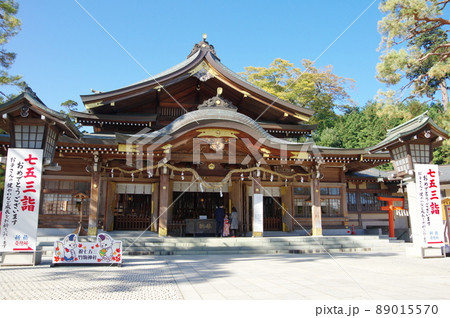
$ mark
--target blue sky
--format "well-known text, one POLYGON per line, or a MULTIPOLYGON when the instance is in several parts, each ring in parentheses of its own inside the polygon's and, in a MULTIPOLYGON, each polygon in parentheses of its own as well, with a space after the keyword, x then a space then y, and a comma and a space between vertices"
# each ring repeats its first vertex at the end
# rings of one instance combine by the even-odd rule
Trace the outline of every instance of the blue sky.
POLYGON ((6 47, 18 55, 10 73, 21 75, 47 106, 59 110, 62 102, 72 99, 79 103, 78 111, 84 110, 79 96, 91 93, 90 89, 106 91, 122 87, 142 80, 169 68, 185 59, 195 43, 200 41, 204 32, 208 35, 208 41, 214 46, 221 61, 235 72, 242 72, 246 66, 267 66, 276 58, 283 58, 299 66, 302 59, 317 60, 315 66, 321 68, 332 64, 334 74, 355 80, 355 90, 348 90, 352 98, 361 106, 374 97, 379 89, 385 89, 385 85, 375 79, 375 68, 381 54, 377 50, 380 40, 376 23, 383 17, 378 9, 379 1, 369 0, 334 0, 224 1, 192 1, 96 0, 57 0, 19 1, 20 7, 18 16, 22 21, 22 30, 6 47), (144 67, 139 66, 79 5, 80 4, 144 67), (346 32, 342 34, 369 6, 370 7, 346 32))

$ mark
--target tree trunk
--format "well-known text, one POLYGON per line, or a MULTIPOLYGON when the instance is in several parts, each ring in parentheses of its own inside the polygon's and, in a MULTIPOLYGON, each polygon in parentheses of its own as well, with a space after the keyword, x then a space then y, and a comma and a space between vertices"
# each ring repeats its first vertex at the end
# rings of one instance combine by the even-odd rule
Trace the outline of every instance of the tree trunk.
POLYGON ((447 85, 445 78, 439 85, 440 91, 441 89, 442 98, 442 102, 444 110, 444 112, 447 112, 449 100, 447 85))

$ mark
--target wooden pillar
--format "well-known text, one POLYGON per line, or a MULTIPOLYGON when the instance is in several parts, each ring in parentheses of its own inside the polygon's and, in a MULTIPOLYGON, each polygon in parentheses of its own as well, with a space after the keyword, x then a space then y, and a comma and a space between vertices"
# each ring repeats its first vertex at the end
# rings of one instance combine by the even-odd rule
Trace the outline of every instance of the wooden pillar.
POLYGON ((293 211, 292 206, 293 208, 292 191, 292 186, 283 186, 285 187, 281 187, 281 192, 282 214, 282 228, 283 232, 291 232, 293 227, 292 225, 293 217, 293 211))
POLYGON ((261 187, 261 181, 259 177, 257 178, 252 178, 253 198, 252 197, 253 223, 252 230, 253 232, 252 237, 263 237, 263 195, 261 187))
POLYGON ((107 231, 112 231, 114 228, 114 211, 116 207, 116 200, 115 195, 116 183, 114 182, 109 182, 107 192, 106 203, 105 220, 104 229, 107 231))
POLYGON ((349 224, 348 206, 347 199, 348 201, 347 192, 347 182, 345 174, 345 169, 344 167, 341 171, 341 175, 340 180, 343 185, 342 184, 341 191, 341 205, 342 213, 344 218, 344 222, 343 224, 345 228, 348 228, 349 224))
POLYGON ((150 230, 153 232, 156 232, 158 228, 158 222, 159 202, 159 183, 152 183, 152 192, 151 213, 151 226, 150 230))
POLYGON ((318 172, 313 173, 311 183, 311 190, 312 212, 312 236, 322 236, 322 229, 321 210, 320 187, 320 182, 318 178, 318 172))
POLYGON ((89 212, 88 231, 88 235, 93 236, 97 236, 98 213, 100 209, 100 199, 101 177, 101 172, 93 172, 91 176, 91 190, 90 201, 89 212))
POLYGON ((243 191, 242 186, 243 188, 243 183, 239 180, 237 181, 233 181, 231 186, 230 193, 231 205, 235 207, 238 213, 239 227, 238 231, 241 233, 247 231, 248 229, 247 230, 243 228, 244 216, 244 204, 243 191))
POLYGON ((163 167, 160 172, 159 198, 158 229, 158 234, 161 236, 168 236, 168 210, 170 202, 169 201, 169 193, 170 189, 169 188, 170 182, 168 173, 167 168, 163 167))

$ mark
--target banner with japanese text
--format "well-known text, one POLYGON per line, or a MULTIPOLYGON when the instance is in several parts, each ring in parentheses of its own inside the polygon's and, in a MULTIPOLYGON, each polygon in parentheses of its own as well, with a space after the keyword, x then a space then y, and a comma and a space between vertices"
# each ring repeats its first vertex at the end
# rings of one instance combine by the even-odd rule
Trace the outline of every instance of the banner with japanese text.
POLYGON ((435 247, 444 246, 444 226, 441 205, 440 183, 438 167, 437 165, 415 164, 417 194, 420 214, 421 226, 421 237, 425 246, 435 247))
POLYGON ((263 231, 263 194, 258 194, 254 193, 253 196, 253 232, 258 232, 262 233, 263 231))
POLYGON ((10 148, 8 151, 5 175, 5 181, 0 228, 0 251, 4 252, 19 251, 36 251, 38 219, 40 202, 43 153, 43 149, 26 149, 10 148))

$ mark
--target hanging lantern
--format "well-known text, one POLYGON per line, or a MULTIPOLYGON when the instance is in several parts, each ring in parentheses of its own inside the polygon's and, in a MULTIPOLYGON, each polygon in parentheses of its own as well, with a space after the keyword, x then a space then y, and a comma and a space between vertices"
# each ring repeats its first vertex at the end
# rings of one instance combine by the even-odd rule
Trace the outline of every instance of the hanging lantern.
POLYGON ((305 182, 304 181, 303 175, 301 178, 301 183, 305 182))
POLYGON ((220 188, 220 197, 223 197, 222 188, 220 188))
POLYGON ((112 169, 111 172, 111 178, 114 178, 114 169, 112 169))
POLYGON ((273 174, 271 174, 270 181, 271 183, 273 180, 273 174))
POLYGON ((184 171, 182 171, 181 174, 181 179, 184 180, 184 171))
POLYGON ((240 176, 241 177, 241 181, 245 180, 244 179, 244 176, 242 172, 240 176))
POLYGON ((147 170, 148 176, 148 178, 151 178, 153 174, 152 171, 153 170, 147 170))
POLYGON ((131 173, 132 182, 134 182, 134 173, 131 173))

